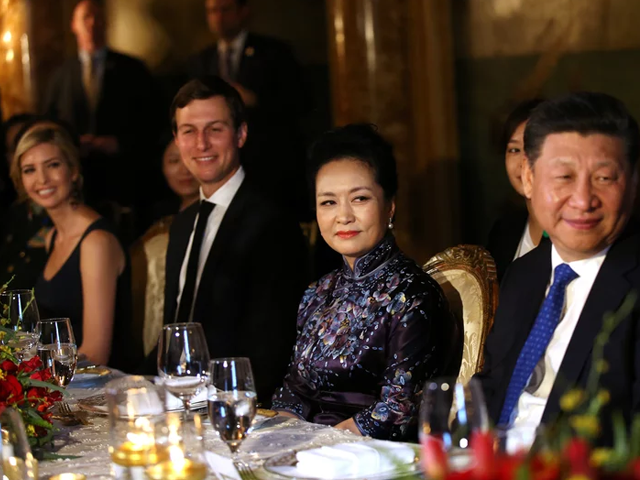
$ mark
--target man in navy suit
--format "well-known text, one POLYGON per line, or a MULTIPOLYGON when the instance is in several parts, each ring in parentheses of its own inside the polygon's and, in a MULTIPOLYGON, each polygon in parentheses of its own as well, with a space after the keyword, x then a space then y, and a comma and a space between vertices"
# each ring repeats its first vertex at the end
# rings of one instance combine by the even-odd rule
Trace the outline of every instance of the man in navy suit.
MULTIPOLYGON (((526 128, 524 137, 526 158, 523 163, 523 183, 535 214, 550 240, 512 264, 507 271, 501 285, 500 302, 492 331, 486 343, 484 370, 477 376, 482 382, 490 416, 494 422, 507 428, 524 444, 532 443, 537 426, 552 421, 561 415, 560 398, 571 386, 585 387, 591 369, 594 340, 601 330, 605 313, 617 310, 630 291, 640 290, 640 233, 630 221, 637 182, 636 164, 640 152, 638 124, 619 100, 604 94, 583 92, 571 94, 544 102, 533 111, 526 128)), ((627 421, 640 407, 640 306, 636 306, 631 314, 612 333, 604 350, 604 358, 610 368, 601 378, 601 387, 609 391, 611 399, 602 417, 602 443, 610 441, 611 412, 620 411, 627 421)))
POLYGON ((76 5, 72 15, 71 28, 78 43, 78 54, 64 62, 54 75, 50 83, 44 104, 45 113, 66 123, 80 137, 85 189, 88 203, 98 208, 110 201, 125 206, 147 201, 152 194, 147 190, 155 168, 145 168, 155 164, 155 152, 149 148, 156 143, 153 133, 157 133, 158 109, 152 77, 142 61, 107 48, 105 35, 106 21, 104 6, 100 0, 81 0, 76 5))
POLYGON ((188 71, 192 78, 208 75, 218 75, 234 86, 240 94, 247 109, 247 122, 250 133, 243 151, 243 166, 261 180, 282 204, 294 208, 300 218, 308 211, 304 174, 305 150, 299 124, 301 117, 310 110, 310 97, 304 82, 302 71, 289 46, 277 39, 248 32, 247 27, 250 11, 248 0, 205 0, 205 6, 207 21, 210 29, 217 38, 217 42, 204 50, 189 61, 188 71))

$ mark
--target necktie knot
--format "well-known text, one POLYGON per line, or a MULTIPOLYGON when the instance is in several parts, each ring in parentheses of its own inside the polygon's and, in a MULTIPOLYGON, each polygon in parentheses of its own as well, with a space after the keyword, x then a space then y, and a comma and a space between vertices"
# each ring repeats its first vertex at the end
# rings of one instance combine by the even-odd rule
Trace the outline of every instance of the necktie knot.
POLYGON ((563 263, 554 268, 554 278, 553 287, 559 288, 557 287, 565 288, 570 282, 579 277, 579 276, 567 263, 563 263))
POLYGON ((210 214, 213 210, 215 205, 211 202, 205 201, 201 201, 199 208, 199 216, 204 219, 206 219, 210 214))

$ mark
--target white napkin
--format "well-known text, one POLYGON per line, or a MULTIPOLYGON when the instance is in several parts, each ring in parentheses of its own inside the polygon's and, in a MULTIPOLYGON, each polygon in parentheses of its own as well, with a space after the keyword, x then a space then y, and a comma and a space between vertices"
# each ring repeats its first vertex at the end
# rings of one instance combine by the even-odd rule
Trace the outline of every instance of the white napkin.
POLYGON ((404 465, 413 463, 416 455, 415 450, 409 445, 377 440, 355 443, 345 443, 298 452, 296 456, 297 460, 296 470, 306 477, 329 479, 344 477, 360 477, 394 470, 399 463, 404 465))
POLYGON ((156 391, 149 391, 135 395, 130 395, 126 404, 118 406, 120 415, 124 417, 135 417, 140 416, 155 415, 163 413, 163 408, 161 398, 156 391))
MULTIPOLYGON (((169 392, 165 388, 165 407, 167 411, 184 410, 183 403, 180 399, 169 392)), ((204 384, 199 391, 191 401, 192 408, 206 404, 207 398, 207 388, 204 384)), ((154 377, 154 383, 159 386, 163 386, 163 379, 159 377, 154 377)), ((193 382, 193 379, 189 378, 185 378, 185 383, 193 382)), ((173 379, 174 382, 181 379, 173 379)))

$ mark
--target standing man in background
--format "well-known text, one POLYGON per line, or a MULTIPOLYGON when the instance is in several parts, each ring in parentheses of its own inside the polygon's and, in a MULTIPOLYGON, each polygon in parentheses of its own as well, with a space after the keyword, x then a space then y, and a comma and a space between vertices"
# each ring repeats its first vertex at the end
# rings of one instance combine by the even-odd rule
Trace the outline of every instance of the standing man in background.
POLYGON ((153 81, 147 68, 141 61, 109 49, 106 44, 106 22, 104 6, 100 0, 80 0, 73 11, 71 28, 77 40, 78 54, 64 63, 55 74, 49 86, 45 104, 45 113, 68 123, 80 137, 87 203, 100 210, 105 204, 115 202, 121 206, 131 206, 143 203, 150 193, 134 189, 142 174, 147 161, 154 161, 155 155, 149 151, 150 145, 155 145, 153 136, 157 129, 153 127, 160 117, 156 111, 153 81))
POLYGON ((189 73, 192 78, 207 75, 219 75, 237 89, 247 107, 248 139, 242 153, 242 162, 247 171, 260 179, 264 187, 282 204, 293 210, 300 220, 305 217, 308 211, 305 176, 305 145, 298 125, 301 117, 310 110, 310 96, 304 84, 302 71, 289 46, 277 39, 252 33, 246 30, 251 11, 247 0, 204 0, 208 26, 217 39, 216 43, 202 51, 189 62, 189 73))

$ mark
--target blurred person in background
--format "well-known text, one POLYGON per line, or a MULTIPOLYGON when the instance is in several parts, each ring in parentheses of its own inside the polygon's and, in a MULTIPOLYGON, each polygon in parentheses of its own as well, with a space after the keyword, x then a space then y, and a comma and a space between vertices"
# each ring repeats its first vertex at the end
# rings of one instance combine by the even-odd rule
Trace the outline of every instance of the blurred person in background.
POLYGON ((499 218, 493 225, 490 232, 487 247, 496 264, 498 280, 501 281, 507 268, 514 260, 523 256, 536 247, 542 239, 543 231, 531 211, 531 201, 524 196, 524 188, 522 178, 522 168, 525 157, 524 144, 524 133, 527 122, 534 108, 544 101, 540 99, 531 99, 520 103, 510 114, 505 123, 502 138, 502 146, 504 150, 506 172, 511 185, 520 198, 520 202, 516 209, 499 218))
POLYGON ((208 26, 217 39, 216 43, 202 51, 189 62, 189 74, 192 78, 207 75, 219 75, 233 86, 240 94, 247 110, 247 125, 250 133, 242 152, 241 160, 247 173, 259 179, 280 204, 294 211, 299 220, 311 217, 305 179, 305 143, 302 137, 299 124, 302 117, 311 110, 311 97, 304 81, 302 70, 289 46, 280 40, 270 37, 254 34, 247 29, 251 13, 248 0, 205 0, 205 9, 208 26))
POLYGON ((50 83, 45 101, 45 112, 54 118, 63 119, 80 136, 81 146, 80 150, 87 195, 87 204, 113 217, 120 207, 145 207, 156 192, 148 192, 147 172, 152 166, 149 161, 155 157, 156 152, 149 152, 149 145, 157 145, 154 136, 158 130, 156 126, 160 118, 153 80, 145 65, 141 61, 108 48, 106 41, 106 20, 103 2, 99 0, 81 0, 76 5, 72 15, 71 28, 76 38, 78 49, 77 55, 67 60, 56 72, 50 83), (129 174, 121 175, 126 170, 129 174))
POLYGON ((31 127, 18 142, 11 170, 12 179, 20 196, 29 198, 46 210, 53 223, 53 228, 45 239, 48 256, 46 264, 35 285, 35 293, 42 318, 65 317, 70 318, 78 348, 78 354, 87 357, 90 362, 126 369, 130 358, 134 351, 130 346, 130 281, 128 260, 124 250, 107 221, 94 210, 84 204, 82 198, 82 177, 78 151, 68 132, 60 126, 47 121, 31 127))
POLYGON ((139 344, 143 345, 144 355, 148 355, 156 345, 163 323, 166 256, 169 239, 169 231, 174 216, 199 200, 199 183, 182 162, 177 145, 172 136, 168 138, 162 159, 162 171, 167 184, 174 198, 162 203, 154 209, 158 218, 142 237, 133 244, 130 250, 132 269, 133 307, 134 330, 140 338, 139 344))

